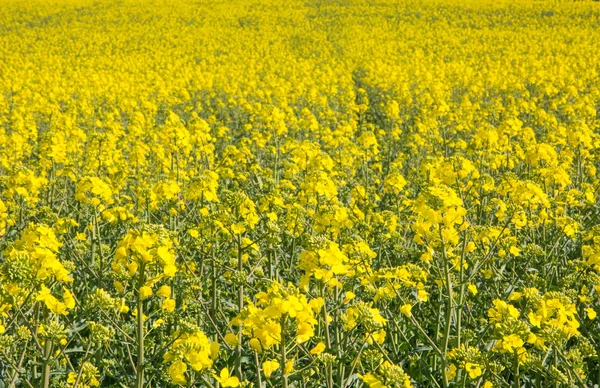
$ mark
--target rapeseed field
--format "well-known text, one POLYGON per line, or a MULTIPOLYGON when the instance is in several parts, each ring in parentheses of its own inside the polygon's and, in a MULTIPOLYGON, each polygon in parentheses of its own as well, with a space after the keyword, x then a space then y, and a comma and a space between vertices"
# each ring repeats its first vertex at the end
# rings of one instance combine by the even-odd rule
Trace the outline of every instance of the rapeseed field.
POLYGON ((508 0, 0 0, 0 388, 179 387, 333 388, 462 387, 590 387, 600 383, 600 178, 600 3, 592 1, 508 0))

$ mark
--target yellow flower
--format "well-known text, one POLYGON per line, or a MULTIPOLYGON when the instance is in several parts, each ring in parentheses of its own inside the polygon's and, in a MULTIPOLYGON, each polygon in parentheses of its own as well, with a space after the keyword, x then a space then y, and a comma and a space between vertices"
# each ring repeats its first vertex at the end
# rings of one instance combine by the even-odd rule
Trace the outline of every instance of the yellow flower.
POLYGON ((210 345, 210 356, 212 360, 216 359, 220 351, 220 345, 217 341, 213 341, 210 345))
POLYGON ((119 281, 115 281, 114 280, 113 285, 117 290, 120 294, 121 293, 124 291, 124 285, 119 281))
POLYGON ((387 386, 383 384, 383 382, 375 375, 370 373, 368 374, 362 375, 358 375, 361 380, 370 388, 387 388, 387 386))
POLYGON ((162 297, 166 297, 164 298, 170 297, 171 293, 171 289, 168 285, 164 285, 160 287, 160 288, 156 293, 156 295, 162 297))
POLYGON ((216 380, 220 383, 223 388, 231 387, 235 387, 239 386, 239 379, 235 376, 230 376, 228 368, 223 368, 220 373, 219 376, 215 375, 213 375, 216 380))
POLYGON ((347 303, 356 297, 356 296, 353 292, 350 291, 346 292, 346 293, 342 303, 345 304, 347 303))
POLYGON ((517 301, 521 299, 523 295, 521 292, 514 292, 509 296, 509 300, 512 301, 517 301))
POLYGON ((152 327, 155 328, 159 327, 160 326, 164 323, 164 320, 162 319, 157 319, 157 320, 153 322, 152 327))
POLYGON ((232 232, 235 234, 241 234, 245 232, 245 230, 246 230, 243 222, 238 222, 240 223, 233 224, 231 227, 232 232))
POLYGON ((519 317, 519 311, 513 306, 501 300, 497 299, 493 301, 495 308, 489 309, 488 314, 491 323, 499 323, 503 322, 507 319, 515 319, 519 317))
POLYGON ((119 313, 127 313, 129 311, 129 307, 126 305, 124 300, 122 299, 120 302, 118 309, 119 313))
POLYGON ((271 374, 276 370, 278 369, 280 365, 278 361, 276 360, 269 360, 262 363, 262 367, 264 374, 266 378, 270 378, 271 374))
POLYGON ((78 373, 73 372, 69 372, 67 380, 67 383, 72 384, 74 384, 77 380, 78 373))
POLYGON ((168 373, 171 378, 175 384, 186 384, 185 372, 187 371, 187 365, 183 362, 178 360, 171 364, 168 369, 168 373))
POLYGON ((233 347, 237 346, 239 342, 238 336, 236 334, 232 333, 227 333, 224 338, 226 343, 230 346, 233 347))
POLYGON ((427 302, 429 299, 429 293, 426 291, 422 289, 421 289, 417 291, 417 300, 420 302, 427 302))
POLYGON ((367 343, 372 344, 374 339, 377 343, 382 344, 384 343, 386 338, 386 334, 387 334, 385 330, 380 330, 373 333, 369 334, 368 335, 367 343))
POLYGON ((68 315, 67 306, 51 294, 50 289, 43 285, 42 284, 41 289, 36 298, 37 301, 43 302, 50 311, 55 314, 60 315, 68 315))
POLYGON ((262 346, 260 340, 259 340, 256 338, 252 338, 251 340, 250 338, 249 344, 256 352, 261 353, 262 351, 262 346))
POLYGON ((468 285, 468 290, 472 295, 476 295, 478 292, 477 287, 476 285, 471 283, 471 284, 468 285))
POLYGON ((75 306, 75 300, 73 295, 67 288, 63 287, 63 299, 65 306, 69 309, 73 309, 75 306))
POLYGON ((585 310, 587 314, 587 317, 591 320, 595 319, 597 315, 596 311, 592 308, 586 308, 585 310))
POLYGON ((177 267, 173 264, 169 264, 164 266, 163 271, 164 275, 168 277, 172 277, 176 274, 177 270, 177 267))
POLYGON ((284 372, 287 375, 291 374, 293 372, 294 368, 294 364, 295 360, 293 359, 291 359, 287 361, 285 365, 284 372))
POLYGON ((532 311, 527 315, 532 326, 536 327, 540 327, 542 317, 536 314, 532 311))
POLYGON ((323 342, 319 342, 317 345, 310 350, 310 353, 314 355, 322 353, 324 351, 326 347, 324 343, 323 342))
POLYGON ((166 298, 162 303, 162 309, 166 311, 167 312, 172 312, 175 310, 176 304, 175 300, 170 298, 166 298))
POLYGON ((152 295, 153 291, 152 291, 151 287, 146 286, 142 286, 139 290, 139 293, 140 297, 142 300, 147 298, 152 295))
POLYGON ((299 344, 308 341, 314 334, 314 330, 312 326, 310 324, 306 323, 300 323, 298 326, 296 341, 299 344))
POLYGON ((482 371, 479 365, 468 362, 466 362, 465 367, 465 369, 469 375, 470 379, 474 379, 478 377, 482 374, 482 371))
POLYGON ((515 349, 521 348, 523 346, 524 342, 519 336, 515 334, 510 334, 512 335, 504 336, 501 342, 501 348, 508 352, 511 352, 515 349))
POLYGON ((401 313, 408 317, 411 317, 412 315, 411 311, 412 309, 412 305, 410 304, 405 304, 400 308, 401 313))
POLYGON ((449 380, 453 380, 457 373, 457 368, 455 364, 453 363, 451 363, 448 368, 449 369, 445 371, 446 378, 449 380))

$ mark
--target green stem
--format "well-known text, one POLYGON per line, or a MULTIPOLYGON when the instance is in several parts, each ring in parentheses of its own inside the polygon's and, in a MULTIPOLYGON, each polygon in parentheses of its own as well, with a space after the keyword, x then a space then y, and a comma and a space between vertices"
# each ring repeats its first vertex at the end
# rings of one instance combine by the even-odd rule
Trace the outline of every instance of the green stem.
POLYGON ((460 265, 460 277, 459 281, 460 285, 460 289, 456 321, 457 347, 460 347, 461 343, 461 336, 462 316, 462 312, 465 294, 464 270, 465 258, 466 253, 465 252, 467 243, 466 232, 463 232, 463 239, 461 252, 460 265))
MULTIPOLYGON (((444 372, 447 364, 446 359, 446 355, 448 351, 451 327, 451 320, 454 307, 453 302, 453 298, 452 281, 450 271, 449 259, 446 253, 444 239, 442 234, 442 230, 440 225, 439 230, 443 258, 444 272, 446 283, 448 299, 446 310, 446 318, 442 351, 442 365, 444 372)), ((443 382, 444 387, 448 386, 448 380, 445 373, 443 373, 443 382)))
POLYGON ((254 353, 256 366, 257 374, 256 372, 257 378, 257 384, 258 388, 261 388, 262 386, 262 379, 261 375, 260 364, 258 354, 256 351, 254 353))
POLYGON ((51 372, 50 363, 50 358, 52 350, 52 339, 47 338, 44 345, 44 359, 42 373, 41 387, 46 388, 50 388, 50 376, 51 372))
POLYGON ((326 345, 329 350, 332 346, 331 345, 331 340, 329 331, 329 327, 327 306, 325 292, 325 287, 326 287, 322 281, 321 282, 321 296, 325 301, 322 310, 323 313, 324 327, 326 341, 326 345))
POLYGON ((144 382, 144 331, 143 308, 143 302, 140 294, 140 290, 144 285, 144 263, 142 263, 139 268, 140 272, 138 280, 137 310, 137 363, 136 388, 143 388, 144 382))
POLYGON ((215 243, 213 243, 212 252, 212 269, 211 288, 212 286, 211 293, 211 316, 216 320, 217 310, 217 269, 216 262, 215 243))
POLYGON ((518 350, 515 350, 514 369, 514 376, 515 388, 519 388, 520 386, 519 366, 519 363, 518 350))
POLYGON ((288 388, 288 377, 285 371, 287 361, 285 332, 286 318, 284 314, 281 318, 281 345, 280 343, 281 361, 282 383, 283 388, 288 388))
MULTIPOLYGON (((236 373, 239 379, 243 381, 242 369, 241 365, 242 351, 242 342, 243 338, 242 331, 242 326, 240 324, 238 334, 238 344, 236 348, 236 373)), ((242 255, 243 257, 242 246, 242 237, 240 233, 237 237, 238 253, 238 273, 241 274, 243 270, 243 262, 242 255)), ((244 287, 243 283, 240 283, 238 293, 238 312, 241 313, 244 307, 244 287)))
MULTIPOLYGON (((558 354, 556 348, 554 348, 553 351, 553 364, 555 369, 558 369, 558 354)), ((554 381, 554 387, 557 388, 559 387, 559 383, 555 378, 554 381)))

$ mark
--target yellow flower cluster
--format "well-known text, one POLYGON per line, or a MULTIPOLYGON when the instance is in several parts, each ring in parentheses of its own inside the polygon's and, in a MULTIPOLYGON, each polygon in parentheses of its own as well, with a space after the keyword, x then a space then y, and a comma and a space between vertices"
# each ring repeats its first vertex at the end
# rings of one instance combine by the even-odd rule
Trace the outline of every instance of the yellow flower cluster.
POLYGON ((211 342, 204 333, 198 331, 194 333, 175 333, 176 339, 169 348, 169 351, 164 354, 164 363, 171 363, 168 368, 168 373, 175 384, 186 384, 187 380, 185 376, 189 364, 193 371, 199 371, 209 368, 213 365, 213 361, 219 353, 220 346, 218 342, 211 342))
POLYGON ((155 282, 163 278, 171 278, 176 274, 177 268, 173 251, 173 242, 164 233, 148 231, 143 230, 139 231, 131 230, 120 241, 115 252, 115 258, 112 264, 113 271, 117 274, 129 277, 133 277, 137 274, 147 269, 159 275, 151 280, 155 282))
POLYGON ((596 1, 509 0, 233 0, 225 2, 173 0, 4 0, 0 9, 0 383, 10 387, 281 387, 285 388, 396 387, 591 386, 599 381, 600 241, 600 64, 597 54, 600 37, 600 9, 596 1))
POLYGON ((288 327, 292 327, 293 336, 297 344, 305 343, 314 336, 314 327, 317 323, 315 316, 323 306, 322 298, 309 299, 292 285, 284 286, 278 283, 273 283, 267 291, 256 294, 256 304, 250 305, 231 323, 242 326, 244 334, 250 338, 249 345, 259 353, 281 343, 282 339, 287 333, 288 327))

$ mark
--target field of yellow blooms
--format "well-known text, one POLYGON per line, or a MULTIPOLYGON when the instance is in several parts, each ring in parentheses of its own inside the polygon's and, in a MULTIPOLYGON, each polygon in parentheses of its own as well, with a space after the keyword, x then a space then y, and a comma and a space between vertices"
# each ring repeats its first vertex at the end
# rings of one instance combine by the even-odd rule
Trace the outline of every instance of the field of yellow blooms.
POLYGON ((600 383, 600 215, 600 2, 543 0, 2 0, 0 6, 0 388, 178 387, 337 388, 480 387, 590 387, 600 383))

